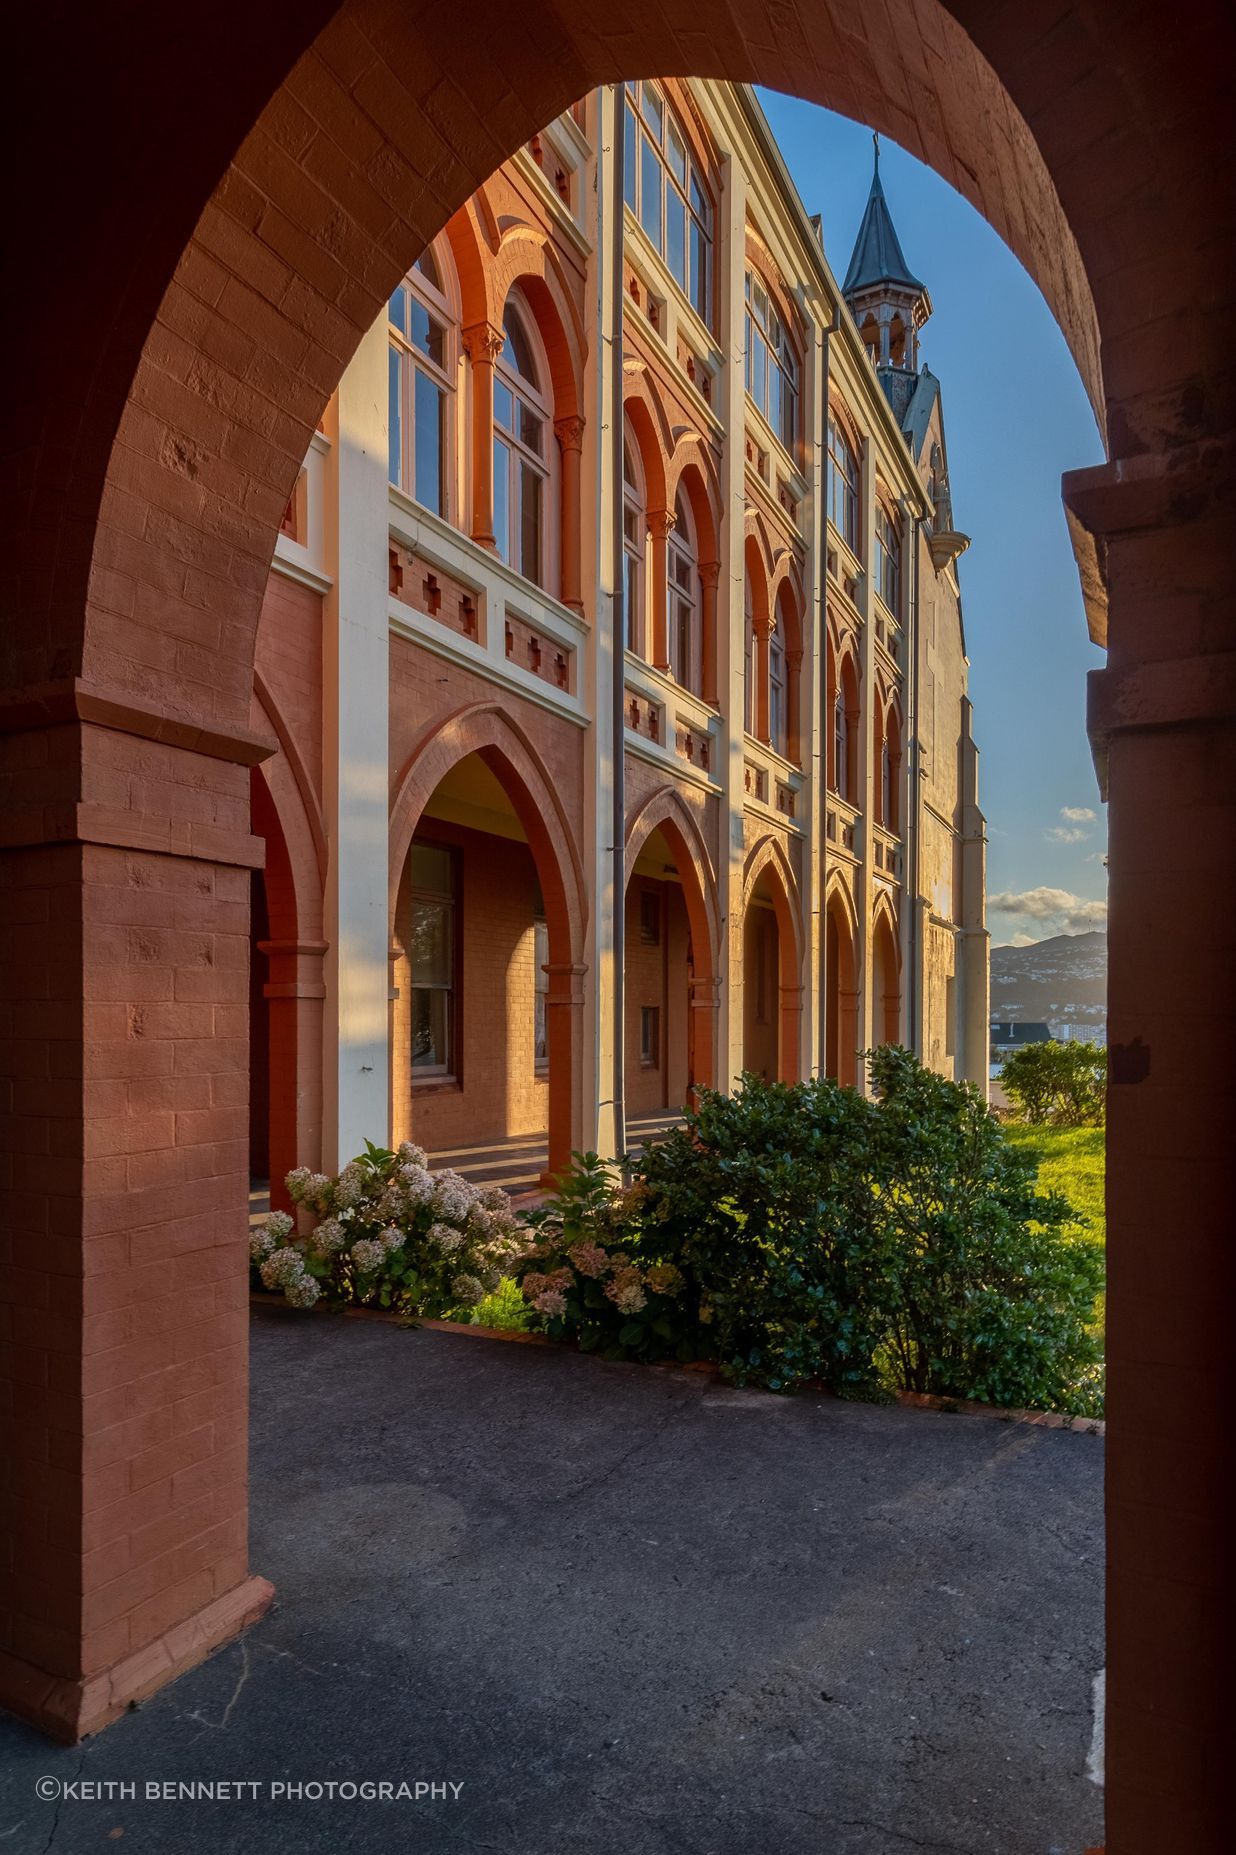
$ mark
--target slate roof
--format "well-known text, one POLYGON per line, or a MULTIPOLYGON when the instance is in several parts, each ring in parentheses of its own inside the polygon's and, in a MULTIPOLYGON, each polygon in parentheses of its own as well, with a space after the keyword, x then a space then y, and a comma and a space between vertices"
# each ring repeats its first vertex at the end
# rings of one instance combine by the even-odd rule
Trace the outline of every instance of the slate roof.
POLYGON ((927 287, 910 272, 893 224, 879 174, 878 139, 875 145, 874 168, 870 193, 842 289, 845 296, 879 285, 893 285, 922 295, 927 287))

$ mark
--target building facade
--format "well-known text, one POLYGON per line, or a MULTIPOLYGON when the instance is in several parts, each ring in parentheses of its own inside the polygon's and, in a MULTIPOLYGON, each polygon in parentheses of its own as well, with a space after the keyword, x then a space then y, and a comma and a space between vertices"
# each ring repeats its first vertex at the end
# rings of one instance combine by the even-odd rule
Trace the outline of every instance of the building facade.
POLYGON ((989 1013, 983 824, 966 686, 966 660, 940 387, 918 355, 931 300, 906 266, 877 173, 844 286, 838 285, 751 91, 717 83, 666 81, 592 93, 513 158, 457 212, 362 342, 313 441, 282 528, 259 629, 253 721, 279 748, 253 775, 255 824, 268 854, 254 885, 252 1149, 255 1174, 341 1163, 365 1141, 411 1137, 453 1163, 518 1181, 560 1168, 573 1148, 618 1153, 680 1110, 697 1086, 728 1086, 745 1070, 788 1080, 824 1073, 862 1085, 861 1050, 888 1040, 909 1043, 936 1069, 987 1086, 989 1013))

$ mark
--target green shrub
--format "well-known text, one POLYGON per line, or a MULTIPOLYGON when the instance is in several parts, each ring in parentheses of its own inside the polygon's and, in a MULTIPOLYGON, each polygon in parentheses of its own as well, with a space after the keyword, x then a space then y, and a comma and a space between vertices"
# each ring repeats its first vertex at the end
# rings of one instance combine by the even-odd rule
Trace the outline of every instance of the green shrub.
POLYGON ((849 1391, 872 1386, 876 1332, 871 1323, 871 1221, 862 1158, 874 1109, 861 1096, 834 1083, 770 1084, 748 1074, 732 1098, 707 1091, 686 1124, 647 1150, 634 1167, 634 1184, 620 1192, 596 1156, 581 1158, 538 1225, 538 1253, 520 1269, 523 1290, 553 1336, 575 1335, 582 1347, 613 1357, 715 1359, 729 1379, 784 1389, 815 1378, 849 1391))
POLYGON ((530 1246, 516 1265, 516 1276, 531 1312, 552 1339, 573 1338, 584 1351, 598 1351, 605 1357, 653 1361, 671 1356, 686 1360, 698 1356, 691 1332, 699 1327, 698 1300, 687 1302, 685 1277, 647 1237, 643 1189, 619 1190, 610 1169, 594 1153, 576 1154, 551 1203, 531 1216, 530 1246))
POLYGON ((874 1352, 880 1336, 869 1169, 875 1110, 860 1094, 827 1079, 789 1086, 746 1075, 733 1097, 707 1092, 685 1126, 645 1152, 637 1170, 645 1194, 643 1235, 682 1270, 707 1335, 708 1352, 735 1383, 756 1381, 778 1391, 814 1379, 849 1393, 872 1387, 874 1352))
POLYGON ((784 1390, 814 1380, 851 1395, 901 1388, 1001 1404, 1069 1408, 1097 1416, 1102 1396, 1094 1308, 1102 1277, 1102 1254, 1062 1195, 1037 1191, 1034 1165, 1010 1144, 974 1087, 945 1081, 899 1048, 884 1048, 869 1057, 875 1100, 826 1080, 787 1086, 746 1076, 732 1098, 706 1091, 685 1125, 643 1154, 625 1191, 595 1155, 578 1156, 555 1201, 538 1216, 533 1249, 515 1268, 526 1300, 548 1333, 612 1357, 714 1359, 730 1379, 784 1390))
POLYGON ((1022 1047, 1005 1058, 1000 1080, 1007 1094, 1028 1123, 1074 1127, 1100 1125, 1104 1119, 1108 1053, 1104 1047, 1080 1041, 1063 1043, 1051 1040, 1022 1047))
POLYGON ((478 1188, 451 1170, 429 1172, 424 1150, 405 1141, 395 1153, 366 1143, 365 1152, 332 1177, 301 1167, 286 1176, 289 1194, 305 1215, 319 1220, 308 1233, 297 1235, 292 1215, 274 1211, 250 1238, 251 1261, 263 1287, 282 1290, 291 1305, 308 1309, 323 1296, 334 1305, 361 1304, 435 1317, 467 1319, 485 1294, 496 1289, 521 1246, 523 1234, 501 1187, 478 1188))
POLYGON ((881 1362, 898 1387, 1013 1406, 1059 1408, 1100 1358, 1092 1321, 1103 1274, 1102 1258, 1063 1195, 1037 1192, 1034 1163, 1010 1144, 973 1085, 943 1080, 898 1047, 885 1047, 868 1057, 878 1104, 873 1216, 877 1228, 887 1329, 881 1362))

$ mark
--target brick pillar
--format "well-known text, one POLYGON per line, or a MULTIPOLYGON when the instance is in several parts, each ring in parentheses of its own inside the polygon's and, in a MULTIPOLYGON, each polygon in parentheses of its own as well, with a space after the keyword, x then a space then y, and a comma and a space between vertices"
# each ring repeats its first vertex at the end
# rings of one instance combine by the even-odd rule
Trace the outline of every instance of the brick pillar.
POLYGON ((691 979, 689 986, 691 1020, 690 1043, 694 1064, 694 1088, 715 1088, 717 1065, 716 1053, 720 1004, 721 980, 715 976, 691 979))
POLYGON ((569 1165, 572 1150, 577 1144, 578 1118, 575 1083, 582 1057, 584 995, 583 980, 587 970, 583 964, 549 962, 544 968, 547 975, 546 1020, 549 1063, 549 1116, 547 1166, 543 1182, 548 1184, 569 1165))
POLYGON ((41 692, 37 708, 10 708, 0 740, 0 822, 4 884, 0 932, 5 1114, 0 1139, 7 1217, 3 1296, 13 1309, 13 1338, 5 1354, 10 1485, 0 1558, 0 1703, 67 1741, 98 1728, 258 1616, 273 1593, 247 1566, 247 1227, 249 882, 263 844, 249 833, 249 767, 269 751, 255 736, 211 734, 153 707, 103 698, 80 681, 41 692))
POLYGON ((269 957, 269 976, 264 988, 269 1014, 269 1134, 270 1194, 272 1209, 293 1209, 284 1183, 287 1173, 300 1164, 320 1170, 322 1145, 321 1106, 321 1069, 323 1042, 323 1002, 327 993, 322 974, 326 943, 272 940, 257 943, 260 951, 269 957))
MULTIPOLYGON (((800 1053, 801 1039, 803 986, 796 983, 781 983, 779 988, 780 1034, 779 1063, 779 1080, 792 1083, 801 1079, 800 1053)), ((793 956, 793 938, 783 930, 779 930, 780 957, 787 965, 793 956)))
POLYGON ((1109 666, 1091 675, 1089 726, 1110 809, 1107 1398, 1107 1846, 1112 1855, 1220 1848, 1230 1835, 1230 1760, 1223 1721, 1229 1716, 1233 1594, 1231 1533, 1221 1494, 1231 1485, 1230 1344, 1233 1297, 1233 1043, 1236 1024, 1236 641, 1231 602, 1232 447, 1217 444, 1073 473, 1064 480, 1069 511, 1100 544, 1082 578, 1091 594, 1103 579, 1109 604, 1109 666))

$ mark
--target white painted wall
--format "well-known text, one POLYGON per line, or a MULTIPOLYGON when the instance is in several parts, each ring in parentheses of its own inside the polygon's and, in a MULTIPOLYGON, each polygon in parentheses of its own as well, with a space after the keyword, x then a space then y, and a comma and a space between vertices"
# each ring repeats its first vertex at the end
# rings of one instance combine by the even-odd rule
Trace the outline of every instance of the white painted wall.
POLYGON ((384 317, 368 331, 342 379, 335 402, 332 457, 336 474, 335 494, 326 499, 337 529, 328 539, 328 555, 335 563, 334 584, 324 603, 323 652, 324 800, 328 855, 325 901, 324 1164, 331 1170, 358 1152, 366 1138, 382 1143, 388 1138, 390 1107, 389 1048, 390 982, 388 903, 389 720, 387 331, 384 317))

